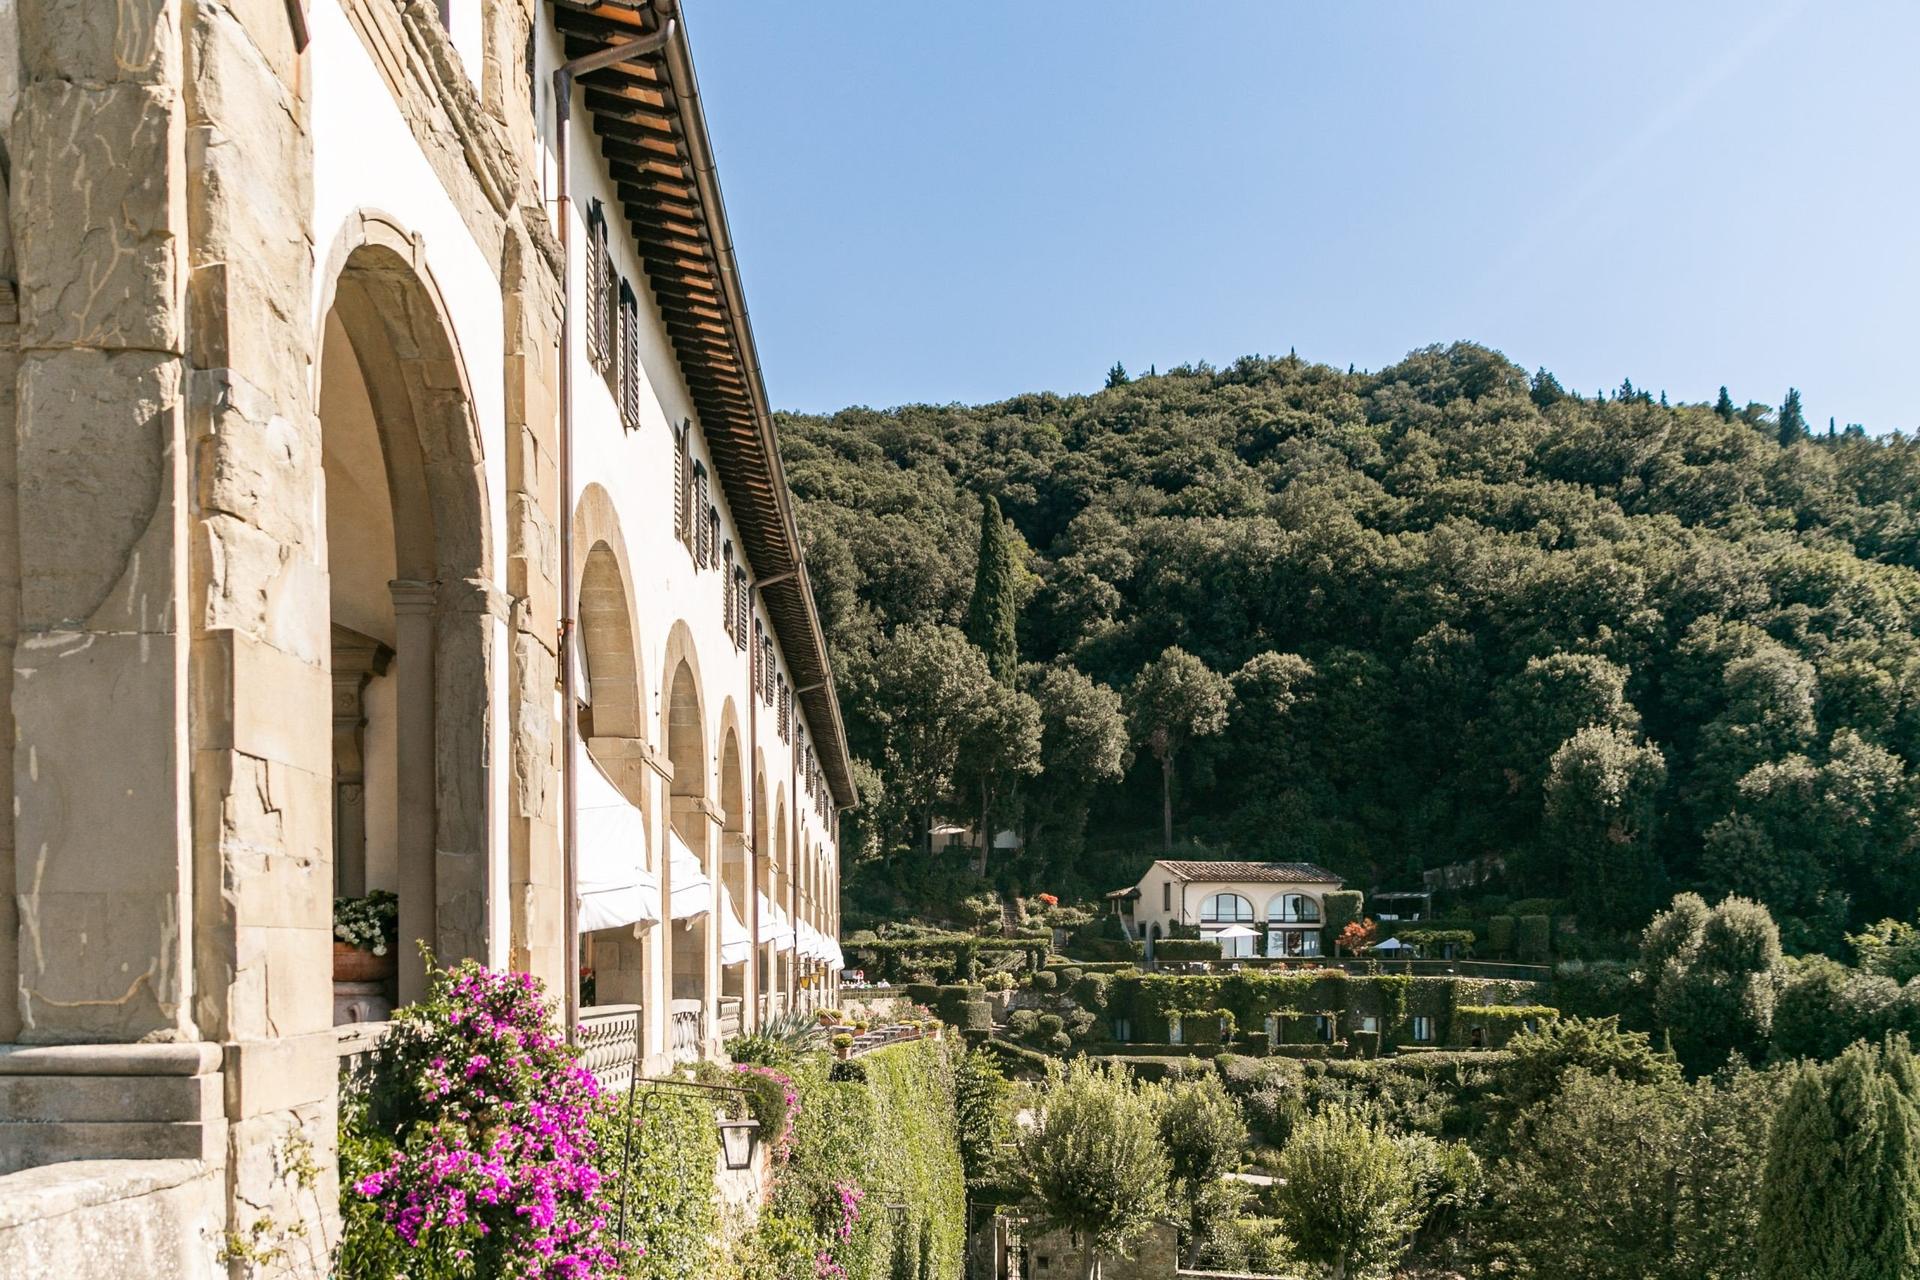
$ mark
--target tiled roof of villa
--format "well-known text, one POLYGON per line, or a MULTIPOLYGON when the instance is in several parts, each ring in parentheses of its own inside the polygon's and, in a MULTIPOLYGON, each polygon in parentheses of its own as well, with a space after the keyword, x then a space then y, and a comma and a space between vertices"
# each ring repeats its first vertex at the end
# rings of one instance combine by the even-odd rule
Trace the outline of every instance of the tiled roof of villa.
POLYGON ((1161 864, 1175 877, 1192 882, 1234 881, 1262 883, 1341 883, 1341 877, 1315 864, 1302 862, 1198 861, 1161 860, 1161 864))

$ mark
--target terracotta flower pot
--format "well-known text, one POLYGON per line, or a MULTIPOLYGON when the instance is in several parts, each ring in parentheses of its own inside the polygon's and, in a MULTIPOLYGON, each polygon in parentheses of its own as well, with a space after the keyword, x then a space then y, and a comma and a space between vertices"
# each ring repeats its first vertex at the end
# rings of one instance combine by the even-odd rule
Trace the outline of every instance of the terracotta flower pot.
POLYGON ((335 940, 333 947, 333 980, 339 982, 373 982, 386 980, 396 972, 397 958, 391 949, 384 955, 375 955, 372 951, 335 940))

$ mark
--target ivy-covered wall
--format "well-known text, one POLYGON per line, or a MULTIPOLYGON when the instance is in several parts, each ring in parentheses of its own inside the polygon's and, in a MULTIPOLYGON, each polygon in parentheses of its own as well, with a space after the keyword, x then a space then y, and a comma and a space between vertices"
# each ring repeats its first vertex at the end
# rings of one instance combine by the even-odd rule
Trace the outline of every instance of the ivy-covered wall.
POLYGON ((1457 1043, 1453 1014, 1461 1006, 1541 1006, 1545 997, 1541 984, 1530 981, 1449 976, 1353 975, 1337 968, 1301 972, 1246 972, 1218 975, 1117 974, 1102 985, 1103 1017, 1129 1022, 1133 1042, 1165 1042, 1170 1016, 1214 1010, 1230 1011, 1241 1031, 1262 1032, 1270 1015, 1276 1015, 1277 1045, 1303 1045, 1331 1038, 1363 1042, 1371 1051, 1416 1044, 1414 1018, 1432 1021, 1430 1044, 1457 1043), (1375 1032, 1362 1033, 1363 1018, 1374 1018, 1375 1032))
POLYGON ((799 1101, 791 1152, 753 1236, 740 1248, 736 1269, 743 1280, 789 1280, 790 1276, 842 1275, 849 1280, 960 1280, 964 1265, 966 1192, 957 1131, 955 1092, 956 1057, 965 1049, 951 1040, 899 1043, 840 1065, 816 1054, 798 1063, 794 1075, 799 1101))

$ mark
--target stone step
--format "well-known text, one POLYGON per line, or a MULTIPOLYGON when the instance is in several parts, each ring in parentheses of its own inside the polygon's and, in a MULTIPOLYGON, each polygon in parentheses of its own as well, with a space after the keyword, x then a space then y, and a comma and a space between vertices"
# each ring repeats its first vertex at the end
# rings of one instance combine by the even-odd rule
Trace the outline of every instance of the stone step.
POLYGON ((218 1163, 224 1160, 228 1125, 222 1117, 198 1122, 127 1122, 17 1121, 0 1122, 0 1174, 68 1161, 110 1159, 190 1159, 218 1163))
POLYGON ((223 1113, 222 1076, 213 1073, 187 1076, 31 1075, 0 1075, 0 1123, 111 1122, 133 1119, 158 1122, 193 1122, 223 1113))

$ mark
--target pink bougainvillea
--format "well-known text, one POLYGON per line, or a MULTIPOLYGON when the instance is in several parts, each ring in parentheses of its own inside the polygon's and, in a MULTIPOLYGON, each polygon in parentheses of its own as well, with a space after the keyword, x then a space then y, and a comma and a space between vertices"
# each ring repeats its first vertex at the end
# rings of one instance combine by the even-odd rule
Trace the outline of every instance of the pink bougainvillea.
POLYGON ((369 1114, 396 1142, 387 1166, 357 1179, 349 1190, 373 1203, 382 1219, 406 1245, 470 1265, 472 1274, 545 1280, 586 1280, 623 1274, 621 1250, 613 1239, 589 1121, 601 1091, 556 1034, 538 984, 530 975, 491 972, 471 963, 436 976, 430 998, 399 1013, 387 1046, 369 1114))

